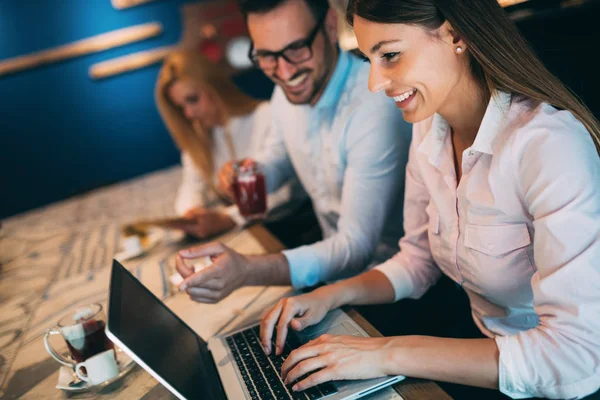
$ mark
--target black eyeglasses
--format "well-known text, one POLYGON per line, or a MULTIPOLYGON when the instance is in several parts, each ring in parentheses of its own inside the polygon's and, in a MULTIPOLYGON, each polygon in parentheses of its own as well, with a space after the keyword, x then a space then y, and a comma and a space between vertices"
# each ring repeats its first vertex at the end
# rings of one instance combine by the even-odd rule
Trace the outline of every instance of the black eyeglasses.
POLYGON ((254 64, 256 66, 264 70, 271 70, 276 68, 279 57, 283 58, 289 63, 294 64, 298 64, 311 59, 313 55, 312 46, 318 33, 326 18, 327 12, 318 21, 316 25, 310 33, 307 38, 295 41, 279 51, 273 52, 265 50, 255 50, 252 42, 249 52, 249 58, 254 64))

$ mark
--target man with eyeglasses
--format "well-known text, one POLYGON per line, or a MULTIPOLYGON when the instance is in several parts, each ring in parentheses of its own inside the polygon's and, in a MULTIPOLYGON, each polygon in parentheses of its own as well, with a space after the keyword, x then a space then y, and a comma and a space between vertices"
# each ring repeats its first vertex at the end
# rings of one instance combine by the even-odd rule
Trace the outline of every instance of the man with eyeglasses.
MULTIPOLYGON (((405 168, 411 133, 411 126, 404 122, 393 101, 382 94, 368 92, 369 67, 354 56, 339 49, 336 36, 338 16, 325 0, 241 0, 240 7, 246 18, 253 45, 249 57, 277 85, 271 100, 272 126, 276 134, 273 143, 268 144, 263 158, 243 162, 259 162, 264 169, 269 193, 275 190, 293 176, 297 176, 311 198, 325 240, 275 254, 256 256, 240 255, 222 244, 215 242, 180 252, 177 258, 177 269, 185 279, 180 286, 193 300, 201 302, 216 302, 243 285, 292 285, 298 289, 355 275, 363 271, 370 262, 382 262, 397 251, 397 244, 401 234, 405 168), (211 255, 214 265, 196 273, 184 260, 211 255)), ((229 163, 220 173, 220 189, 230 193, 234 167, 229 163)))

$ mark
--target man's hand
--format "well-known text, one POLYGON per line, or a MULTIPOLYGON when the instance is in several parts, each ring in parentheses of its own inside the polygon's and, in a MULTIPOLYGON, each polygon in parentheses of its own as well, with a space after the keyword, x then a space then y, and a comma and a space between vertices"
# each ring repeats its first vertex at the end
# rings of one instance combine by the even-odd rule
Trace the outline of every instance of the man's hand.
POLYGON ((207 209, 201 207, 197 207, 187 211, 184 217, 190 221, 188 222, 181 222, 168 224, 169 228, 181 230, 197 238, 202 239, 224 232, 233 228, 237 224, 227 215, 219 210, 207 209))
POLYGON ((249 158, 247 158, 240 161, 229 161, 223 165, 217 175, 218 179, 218 189, 223 193, 233 199, 233 184, 236 176, 235 165, 245 166, 249 166, 254 165, 255 161, 249 158))
POLYGON ((176 268, 185 280, 179 285, 179 290, 187 292, 192 300, 204 303, 215 303, 226 297, 233 291, 245 285, 247 280, 249 259, 217 241, 204 245, 180 251, 176 260, 176 268), (187 265, 185 260, 197 258, 207 256, 213 258, 213 264, 194 274, 194 268, 187 265))

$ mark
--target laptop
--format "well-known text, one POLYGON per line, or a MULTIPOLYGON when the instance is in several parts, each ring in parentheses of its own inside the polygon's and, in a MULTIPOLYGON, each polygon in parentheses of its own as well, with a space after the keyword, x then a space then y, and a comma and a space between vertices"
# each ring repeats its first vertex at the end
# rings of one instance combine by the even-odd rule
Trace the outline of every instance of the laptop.
POLYGON ((282 363, 291 350, 324 333, 369 336, 346 314, 340 310, 329 313, 322 322, 300 333, 291 331, 286 342, 286 349, 282 356, 266 356, 260 344, 258 322, 237 330, 213 337, 207 343, 115 259, 112 268, 106 334, 111 340, 179 399, 242 399, 253 400, 278 399, 307 400, 311 399, 346 400, 359 398, 402 380, 403 376, 392 376, 367 380, 328 382, 301 392, 293 392, 290 386, 284 385, 279 373, 282 363))

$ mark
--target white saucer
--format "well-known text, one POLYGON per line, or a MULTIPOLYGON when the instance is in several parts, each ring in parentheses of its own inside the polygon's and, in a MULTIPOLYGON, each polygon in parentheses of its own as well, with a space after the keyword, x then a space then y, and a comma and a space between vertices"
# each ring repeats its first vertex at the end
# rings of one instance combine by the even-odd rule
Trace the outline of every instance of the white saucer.
POLYGON ((119 369, 119 374, 111 379, 95 385, 90 384, 84 381, 78 379, 73 369, 62 365, 59 370, 58 380, 56 388, 69 392, 84 392, 92 390, 99 390, 117 381, 126 375, 137 364, 126 354, 122 350, 115 347, 117 358, 117 362, 119 369))

